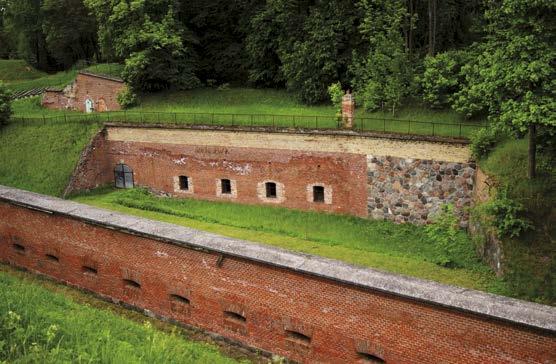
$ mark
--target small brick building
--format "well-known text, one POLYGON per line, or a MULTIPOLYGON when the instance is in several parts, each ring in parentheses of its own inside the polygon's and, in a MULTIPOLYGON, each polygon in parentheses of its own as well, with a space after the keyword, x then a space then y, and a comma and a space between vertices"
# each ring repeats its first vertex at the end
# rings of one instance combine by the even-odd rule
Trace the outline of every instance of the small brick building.
POLYGON ((117 99, 118 94, 124 90, 126 86, 123 80, 119 78, 111 76, 80 71, 77 76, 74 82, 62 89, 56 88, 49 88, 45 90, 42 100, 42 106, 51 109, 61 109, 76 110, 84 112, 101 112, 117 110, 121 109, 117 99))

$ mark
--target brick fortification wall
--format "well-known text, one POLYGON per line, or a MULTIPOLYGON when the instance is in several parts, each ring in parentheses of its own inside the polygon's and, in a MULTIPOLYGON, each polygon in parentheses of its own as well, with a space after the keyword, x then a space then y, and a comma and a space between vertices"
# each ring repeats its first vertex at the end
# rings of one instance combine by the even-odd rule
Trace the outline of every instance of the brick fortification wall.
POLYGON ((380 359, 387 363, 551 363, 556 361, 556 308, 352 266, 322 258, 294 253, 177 226, 124 215, 54 198, 0 186, 0 260, 137 307, 223 336, 248 346, 272 352, 303 363, 367 363, 369 359, 380 359))
POLYGON ((423 223, 430 221, 435 212, 445 203, 453 203, 465 223, 467 218, 463 213, 465 207, 469 205, 474 183, 474 164, 467 163, 468 153, 465 145, 340 135, 209 130, 119 127, 111 126, 102 132, 103 138, 95 141, 92 157, 85 155, 67 191, 93 188, 99 185, 113 183, 115 164, 124 163, 133 169, 135 184, 174 196, 255 204, 269 204, 291 208, 332 212, 404 222, 423 223), (278 196, 272 199, 266 198, 264 186, 268 182, 276 183, 278 196), (233 193, 226 195, 219 193, 220 179, 230 179, 233 193), (313 189, 315 185, 324 187, 324 202, 313 202, 313 189), (188 176, 189 188, 185 191, 180 189, 178 176, 188 176))
POLYGON ((63 90, 48 90, 43 94, 42 103, 43 107, 51 109, 65 109, 76 110, 86 112, 86 100, 91 99, 94 111, 100 111, 98 112, 120 110, 121 108, 117 100, 117 95, 126 87, 123 81, 118 78, 90 73, 81 70, 73 83, 69 85, 63 90))

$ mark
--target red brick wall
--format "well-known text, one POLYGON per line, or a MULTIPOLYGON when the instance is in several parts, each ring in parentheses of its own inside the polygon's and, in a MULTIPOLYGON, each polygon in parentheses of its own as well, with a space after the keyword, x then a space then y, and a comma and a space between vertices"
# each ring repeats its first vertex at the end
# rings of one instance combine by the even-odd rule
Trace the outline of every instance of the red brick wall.
POLYGON ((61 109, 65 108, 68 102, 67 97, 63 95, 63 91, 55 91, 45 90, 42 96, 42 106, 49 109, 61 109))
POLYGON ((84 112, 86 111, 85 102, 88 98, 93 101, 95 111, 112 111, 121 109, 117 99, 118 94, 126 87, 125 83, 109 77, 80 72, 71 86, 61 91, 44 91, 42 98, 42 106, 51 109, 67 109, 78 110, 84 112))
MULTIPOLYGON (((135 184, 178 196, 218 201, 230 201, 249 204, 269 204, 292 208, 350 214, 363 217, 367 217, 367 172, 366 157, 362 155, 343 153, 326 153, 245 148, 193 146, 112 141, 103 141, 98 139, 93 154, 78 168, 74 189, 86 189, 95 187, 100 184, 113 183, 115 166, 122 161, 133 169, 135 184), (260 198, 260 185, 266 181, 274 181, 283 185, 283 199, 276 199, 279 203, 260 198), (308 199, 308 187, 312 184, 323 184, 331 197, 330 203, 315 203, 308 199), (224 178, 235 181, 236 197, 217 197, 217 181, 224 178), (176 192, 174 178, 181 175, 189 176, 192 193, 176 192)), ((310 188, 309 197, 313 196, 310 188)))
POLYGON ((74 104, 77 109, 84 112, 85 110, 85 101, 88 97, 94 101, 95 111, 109 111, 120 110, 121 108, 117 100, 117 96, 126 86, 122 81, 118 81, 90 74, 78 73, 76 78, 75 95, 75 99, 74 104), (101 99, 103 99, 107 109, 104 110, 100 107, 101 99))
POLYGON ((550 363, 556 362, 556 338, 554 333, 535 330, 371 290, 365 290, 346 284, 244 259, 226 257, 219 266, 217 254, 192 249, 93 225, 58 214, 47 214, 0 202, 0 260, 51 276, 56 279, 227 337, 249 346, 260 348, 305 363, 364 363, 356 350, 363 350, 390 363, 550 363), (297 331, 311 338, 309 344, 289 337, 286 330, 297 331), (245 317, 245 322, 226 316, 224 310, 239 313, 245 317), (127 287, 123 279, 133 280, 141 284, 141 288, 127 287), (189 304, 170 299, 171 293, 189 299, 189 304), (83 265, 97 270, 96 275, 84 270, 83 265), (46 254, 58 256, 57 262, 47 258, 46 254), (15 248, 14 243, 24 247, 24 252, 15 248))
POLYGON ((114 177, 113 173, 108 173, 113 167, 109 163, 106 151, 108 142, 106 141, 105 130, 102 130, 95 135, 91 141, 82 152, 78 164, 74 170, 69 182, 64 192, 64 197, 74 192, 82 190, 89 190, 104 185, 114 183, 114 177))

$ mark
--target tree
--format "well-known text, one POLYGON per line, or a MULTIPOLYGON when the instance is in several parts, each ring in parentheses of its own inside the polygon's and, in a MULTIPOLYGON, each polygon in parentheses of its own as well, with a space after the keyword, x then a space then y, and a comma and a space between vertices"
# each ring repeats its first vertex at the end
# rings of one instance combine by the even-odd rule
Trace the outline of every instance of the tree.
POLYGON ((0 125, 5 124, 7 123, 10 117, 11 113, 11 94, 7 89, 1 81, 0 84, 0 125))
POLYGON ((299 0, 269 0, 253 18, 251 22, 251 28, 247 40, 247 49, 251 65, 250 70, 250 80, 257 85, 274 87, 284 85, 306 103, 315 103, 327 100, 327 86, 339 79, 343 84, 349 84, 348 70, 352 60, 353 50, 359 47, 362 43, 357 27, 360 16, 352 1, 344 0, 319 1, 299 0))
POLYGON ((103 56, 108 59, 125 60, 125 66, 122 76, 134 90, 153 91, 170 88, 186 89, 198 86, 199 81, 195 74, 195 57, 191 47, 197 41, 184 25, 178 21, 176 13, 177 5, 176 1, 170 0, 158 0, 147 2, 136 0, 129 2, 125 0, 86 0, 86 4, 96 16, 99 26, 98 34, 103 56))
POLYGON ((453 95, 461 90, 464 79, 461 70, 462 66, 466 64, 472 59, 473 53, 470 49, 456 50, 436 54, 434 57, 426 56, 423 63, 424 69, 423 74, 417 77, 423 93, 423 99, 428 106, 432 108, 443 108, 451 105, 453 95))
POLYGON ((556 38, 554 18, 556 14, 556 3, 550 0, 488 0, 485 15, 486 22, 485 31, 487 35, 485 41, 475 45, 478 57, 462 68, 465 80, 462 90, 454 96, 454 108, 470 116, 486 111, 492 120, 502 122, 520 133, 529 132, 529 177, 534 178, 536 167, 536 133, 539 125, 552 129, 556 128, 556 100, 556 51, 554 47, 556 38))
POLYGON ((46 45, 46 38, 42 30, 43 14, 41 10, 41 0, 19 0, 17 1, 9 1, 5 3, 5 13, 4 24, 9 36, 14 42, 19 56, 25 59, 34 66, 42 70, 49 70, 51 62, 46 45))
POLYGON ((390 108, 394 114, 396 109, 400 106, 402 98, 407 94, 409 83, 409 63, 402 31, 404 20, 407 15, 405 5, 402 1, 378 0, 361 0, 360 9, 364 15, 360 28, 361 35, 368 43, 368 50, 364 56, 356 56, 351 68, 354 75, 353 81, 356 97, 367 110, 375 110, 382 107, 390 108))
POLYGON ((351 61, 352 48, 350 42, 354 19, 354 9, 350 2, 341 0, 323 2, 316 6, 311 8, 304 25, 301 38, 295 41, 291 50, 283 50, 279 52, 282 63, 282 70, 286 80, 286 84, 289 90, 297 94, 302 101, 308 104, 318 103, 328 99, 328 86, 336 80, 346 81, 346 71, 351 61))
POLYGON ((45 0, 41 6, 42 18, 42 30, 45 35, 46 46, 49 53, 56 62, 61 68, 66 69, 73 65, 77 61, 81 59, 89 60, 94 58, 97 53, 96 25, 95 18, 89 15, 88 11, 84 5, 82 0, 45 0))

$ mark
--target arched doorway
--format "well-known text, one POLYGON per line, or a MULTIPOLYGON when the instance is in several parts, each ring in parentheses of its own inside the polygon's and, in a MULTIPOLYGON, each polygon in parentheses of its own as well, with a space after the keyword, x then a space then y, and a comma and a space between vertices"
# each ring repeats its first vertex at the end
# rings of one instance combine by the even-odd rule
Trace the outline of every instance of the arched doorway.
POLYGON ((122 163, 121 163, 116 166, 114 170, 115 186, 117 188, 133 188, 134 186, 133 170, 128 166, 122 163))
POLYGON ((104 98, 100 98, 98 101, 97 111, 98 110, 100 112, 104 112, 108 111, 108 109, 104 98))
POLYGON ((85 109, 86 113, 92 113, 94 110, 94 101, 89 98, 85 100, 85 109))

